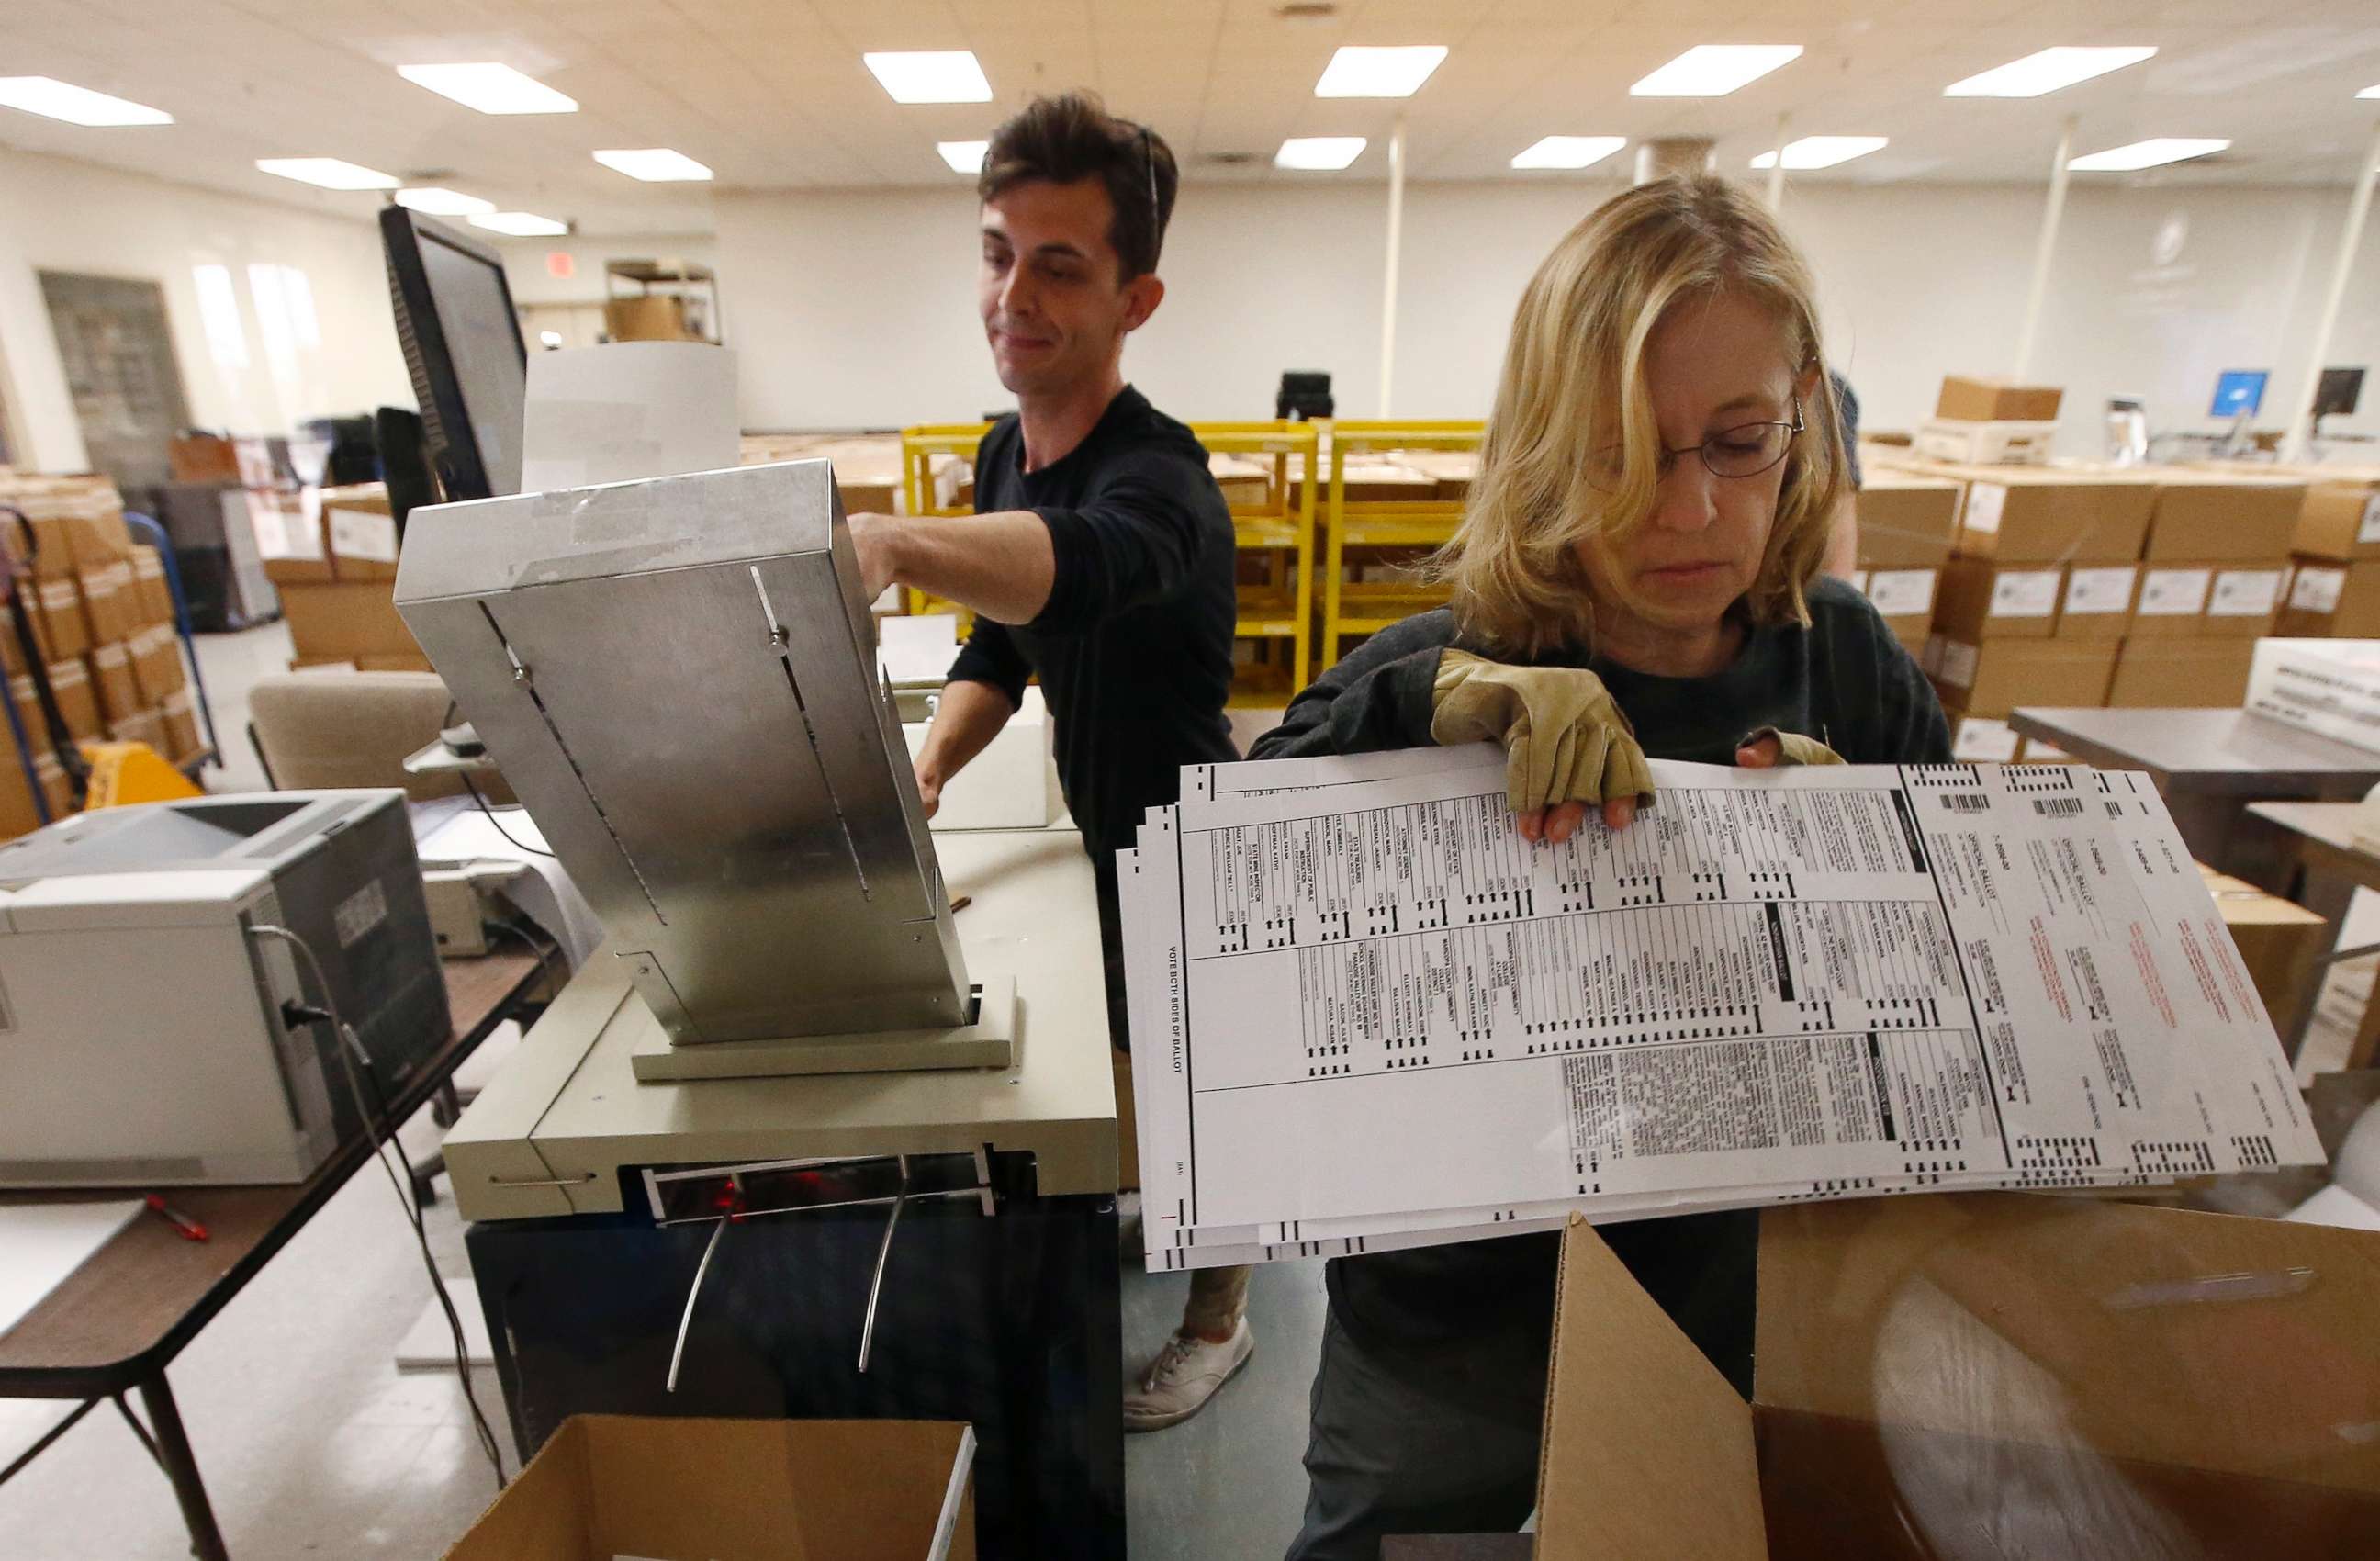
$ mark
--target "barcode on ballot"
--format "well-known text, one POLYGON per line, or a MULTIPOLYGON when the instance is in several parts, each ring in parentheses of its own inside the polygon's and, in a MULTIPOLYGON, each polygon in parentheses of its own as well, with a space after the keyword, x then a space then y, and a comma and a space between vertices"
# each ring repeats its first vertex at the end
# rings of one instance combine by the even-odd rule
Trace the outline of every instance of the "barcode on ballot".
POLYGON ((1991 799, 1986 795, 1980 793, 1942 793, 1940 799, 1945 808, 1952 811, 1964 812, 1988 811, 1991 806, 1991 799))
POLYGON ((2078 817, 2084 812, 2084 803, 2080 797, 2069 797, 2033 798, 2033 807, 2037 815, 2078 817))

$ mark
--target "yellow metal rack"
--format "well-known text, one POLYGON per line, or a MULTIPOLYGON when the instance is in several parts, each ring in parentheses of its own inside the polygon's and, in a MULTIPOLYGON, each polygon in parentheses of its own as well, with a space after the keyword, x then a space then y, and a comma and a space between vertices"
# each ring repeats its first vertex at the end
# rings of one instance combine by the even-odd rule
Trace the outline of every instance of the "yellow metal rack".
POLYGON ((1279 707, 1306 685, 1312 672, 1315 517, 1319 442, 1314 424, 1287 421, 1194 423, 1192 430, 1211 455, 1251 462, 1259 470, 1241 473, 1227 467, 1220 478, 1231 509, 1241 569, 1234 637, 1257 642, 1254 661, 1240 664, 1230 703, 1235 707, 1279 707))
MULTIPOLYGON (((953 515, 972 513, 971 498, 942 502, 938 496, 933 466, 936 456, 957 456, 972 464, 979 442, 991 426, 987 422, 912 426, 902 432, 903 510, 909 515, 953 515)), ((948 612, 958 617, 958 634, 963 640, 972 628, 972 612, 957 604, 914 589, 906 591, 906 611, 912 614, 948 612)))
POLYGON ((1417 422, 1342 420, 1330 424, 1329 482, 1323 514, 1324 543, 1322 626, 1318 668, 1336 663, 1345 637, 1372 634, 1413 614, 1445 603, 1445 592, 1415 581, 1348 582, 1345 577, 1349 550, 1437 548, 1451 538, 1463 513, 1463 483, 1443 478, 1411 482, 1409 495, 1391 497, 1385 492, 1350 499, 1346 468, 1349 458, 1409 452, 1476 452, 1484 432, 1484 423, 1463 421, 1417 422))

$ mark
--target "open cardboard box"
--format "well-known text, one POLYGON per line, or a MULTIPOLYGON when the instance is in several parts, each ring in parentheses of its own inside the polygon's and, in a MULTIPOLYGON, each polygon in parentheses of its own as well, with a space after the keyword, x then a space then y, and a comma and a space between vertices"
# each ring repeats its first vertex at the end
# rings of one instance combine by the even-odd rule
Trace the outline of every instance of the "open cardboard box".
POLYGON ((577 1415, 565 1420, 529 1464, 446 1555, 445 1561, 973 1561, 973 1431, 965 1425, 939 1422, 838 1422, 577 1415))
POLYGON ((1564 1235, 1539 1495, 1537 1561, 1756 1558, 2342 1557, 2380 1555, 2380 1234, 2085 1199, 2022 1194, 1953 1194, 1809 1204, 1764 1210, 1759 1256, 1755 1400, 1746 1406, 1579 1218, 1564 1235))

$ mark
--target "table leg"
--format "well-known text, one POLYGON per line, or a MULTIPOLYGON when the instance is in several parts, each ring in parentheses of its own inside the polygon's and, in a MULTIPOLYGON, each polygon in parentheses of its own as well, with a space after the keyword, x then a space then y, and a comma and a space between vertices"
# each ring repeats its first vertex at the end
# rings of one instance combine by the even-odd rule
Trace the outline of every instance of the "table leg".
POLYGON ((191 1539, 192 1553, 201 1561, 228 1561, 228 1554, 219 1531, 169 1386, 162 1371, 156 1376, 139 1384, 139 1391, 148 1414, 159 1458, 172 1482, 191 1539))

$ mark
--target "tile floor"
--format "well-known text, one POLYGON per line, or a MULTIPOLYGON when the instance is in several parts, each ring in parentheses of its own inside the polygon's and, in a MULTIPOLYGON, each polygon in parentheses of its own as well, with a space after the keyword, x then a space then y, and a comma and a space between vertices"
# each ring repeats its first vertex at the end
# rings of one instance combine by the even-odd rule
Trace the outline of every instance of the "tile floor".
MULTIPOLYGON (((493 1488, 452 1373, 398 1373, 393 1353, 428 1300, 428 1288, 396 1199, 384 1180, 366 1167, 188 1349, 169 1375, 234 1561, 366 1557, 434 1561, 491 1500, 493 1488)), ((1299 1460, 1324 1304, 1319 1263, 1287 1263, 1259 1269, 1249 1294, 1257 1355, 1202 1416, 1127 1444, 1127 1494, 1135 1561, 1207 1561, 1278 1556, 1295 1529, 1305 1493, 1299 1460)), ((188 1551, 171 1491, 118 1418, 103 1408, 0 1490, 0 1556, 9 1561, 176 1561, 188 1551)), ((197 641, 226 763, 204 772, 210 790, 249 790, 264 783, 245 736, 247 689, 257 675, 286 666, 286 633, 273 625, 197 641)), ((1187 1279, 1127 1271, 1123 1290, 1128 1373, 1153 1354, 1177 1319, 1187 1279)), ((52 1402, 0 1400, 0 1464, 38 1437, 61 1412, 52 1402)), ((428 1211, 434 1257, 458 1289, 468 1282, 460 1228, 449 1200, 428 1211)), ((492 1372, 474 1373, 480 1401, 515 1462, 492 1372)), ((433 1148, 438 1131, 425 1112, 401 1136, 417 1156, 433 1148)), ((1270 720, 1242 714, 1235 734, 1244 744, 1270 720)), ((504 1042, 499 1037, 473 1068, 492 1069, 504 1042)))

